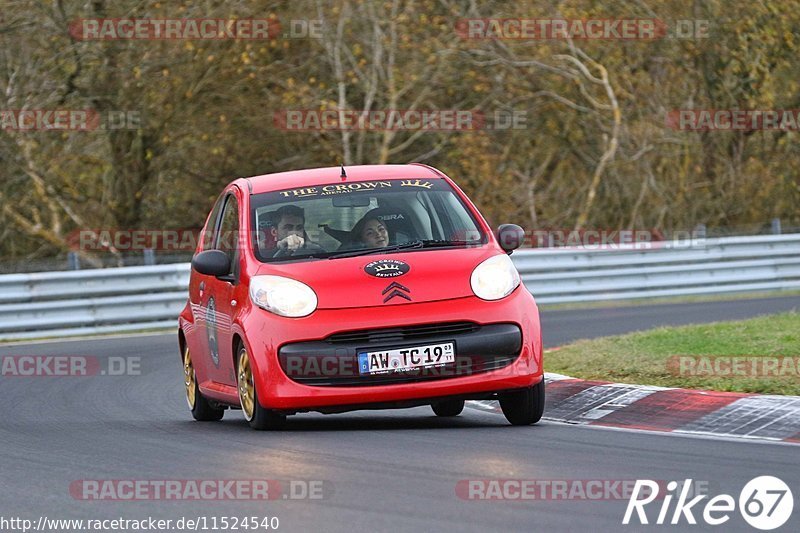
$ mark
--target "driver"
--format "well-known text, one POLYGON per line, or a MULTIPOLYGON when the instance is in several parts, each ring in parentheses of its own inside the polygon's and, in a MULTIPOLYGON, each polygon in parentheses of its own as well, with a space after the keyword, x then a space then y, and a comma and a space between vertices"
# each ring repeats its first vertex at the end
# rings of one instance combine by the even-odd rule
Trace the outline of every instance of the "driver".
POLYGON ((306 255, 325 251, 321 246, 309 240, 304 229, 305 218, 303 209, 294 205, 285 205, 275 212, 273 226, 270 230, 276 242, 276 247, 271 257, 281 257, 297 255, 306 255))

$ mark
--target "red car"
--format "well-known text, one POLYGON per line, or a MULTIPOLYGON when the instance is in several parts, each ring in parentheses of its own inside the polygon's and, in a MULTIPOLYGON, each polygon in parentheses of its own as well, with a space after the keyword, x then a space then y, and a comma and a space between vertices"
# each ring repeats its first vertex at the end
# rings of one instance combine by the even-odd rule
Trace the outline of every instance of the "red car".
POLYGON ((220 420, 227 408, 241 409, 251 427, 262 430, 281 427, 289 414, 311 411, 326 413, 430 405, 437 416, 460 415, 466 399, 497 399, 508 421, 516 426, 536 423, 542 415, 545 397, 539 312, 533 298, 524 286, 509 256, 524 240, 521 227, 509 224, 499 227, 496 234, 458 186, 440 171, 423 164, 320 168, 237 179, 225 188, 207 218, 201 243, 193 260, 188 302, 179 319, 179 335, 188 404, 196 420, 220 420))

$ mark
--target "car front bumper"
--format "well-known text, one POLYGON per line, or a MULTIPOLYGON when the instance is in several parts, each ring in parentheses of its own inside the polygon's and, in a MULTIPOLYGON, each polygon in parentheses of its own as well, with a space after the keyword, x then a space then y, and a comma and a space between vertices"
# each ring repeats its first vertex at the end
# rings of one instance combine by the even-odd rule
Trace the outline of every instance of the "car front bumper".
POLYGON ((541 337, 538 310, 532 296, 522 285, 508 297, 500 301, 490 302, 471 297, 452 300, 361 309, 319 310, 302 319, 284 319, 255 308, 243 317, 241 326, 256 374, 256 383, 259 400, 263 407, 289 412, 316 410, 335 412, 335 407, 355 406, 364 407, 413 405, 444 397, 485 398, 498 391, 518 389, 538 383, 543 378, 541 337), (361 349, 381 349, 399 345, 412 346, 438 340, 455 340, 457 364, 427 372, 362 378, 354 364, 356 352, 361 349), (374 335, 375 332, 396 332, 398 328, 412 330, 416 327, 435 326, 442 324, 472 324, 470 331, 443 331, 413 338, 374 335), (312 359, 326 364, 307 364, 312 359), (364 338, 358 338, 361 332, 368 333, 364 338))

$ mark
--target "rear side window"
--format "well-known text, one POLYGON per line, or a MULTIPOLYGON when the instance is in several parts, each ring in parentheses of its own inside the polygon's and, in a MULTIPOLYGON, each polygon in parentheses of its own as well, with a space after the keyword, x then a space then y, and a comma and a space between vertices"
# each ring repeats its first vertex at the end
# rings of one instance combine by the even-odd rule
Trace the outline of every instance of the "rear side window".
POLYGON ((219 231, 216 237, 214 248, 225 252, 231 259, 231 271, 229 274, 234 275, 239 256, 239 215, 238 202, 234 194, 228 194, 225 200, 225 206, 222 215, 219 231))
POLYGON ((219 215, 225 200, 226 196, 225 194, 221 194, 215 203, 208 218, 207 224, 203 234, 202 242, 203 246, 203 250, 208 250, 214 248, 214 241, 219 215))

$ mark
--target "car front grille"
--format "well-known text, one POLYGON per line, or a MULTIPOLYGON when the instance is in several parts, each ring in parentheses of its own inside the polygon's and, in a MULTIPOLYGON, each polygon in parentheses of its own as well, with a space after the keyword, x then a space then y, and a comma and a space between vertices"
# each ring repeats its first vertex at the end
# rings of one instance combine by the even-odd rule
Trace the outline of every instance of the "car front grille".
POLYGON ((317 386, 361 386, 394 384, 461 377, 500 369, 513 363, 519 357, 522 347, 522 332, 517 324, 504 323, 481 325, 470 322, 455 322, 342 332, 331 335, 321 340, 291 343, 281 346, 278 354, 281 368, 289 378, 299 383, 317 386), (407 346, 442 343, 454 342, 456 361, 442 366, 378 374, 360 375, 357 353, 407 346))
POLYGON ((472 333, 480 329, 480 325, 470 322, 457 322, 453 323, 445 323, 409 326, 369 330, 362 330, 338 333, 329 336, 324 341, 333 344, 391 344, 399 342, 413 341, 432 336, 452 336, 472 333))

